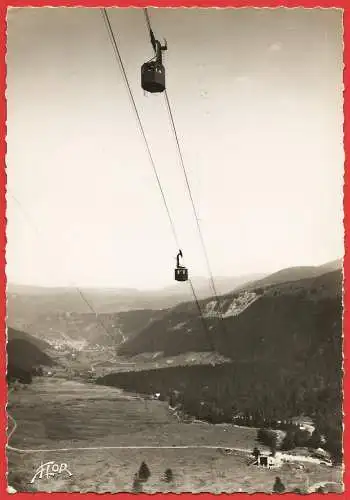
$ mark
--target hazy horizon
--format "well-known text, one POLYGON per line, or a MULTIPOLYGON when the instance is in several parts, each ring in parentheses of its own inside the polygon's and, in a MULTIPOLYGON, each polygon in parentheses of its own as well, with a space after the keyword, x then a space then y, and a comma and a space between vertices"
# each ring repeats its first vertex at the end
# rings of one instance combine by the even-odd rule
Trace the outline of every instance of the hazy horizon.
MULTIPOLYGON (((318 265, 343 257, 343 72, 342 10, 338 9, 157 9, 149 9, 156 36, 167 39, 169 48, 165 56, 167 87, 214 277, 225 277, 272 273, 287 267, 318 265)), ((7 71, 8 130, 6 163, 9 191, 7 198, 7 279, 10 284, 53 287, 70 286, 109 288, 158 289, 174 284, 173 271, 177 251, 155 179, 99 9, 95 8, 15 8, 8 16, 7 71)), ((162 96, 144 96, 140 84, 140 65, 153 56, 141 9, 135 8, 109 9, 110 18, 180 240, 191 277, 208 277, 206 266, 162 96)))
MULTIPOLYGON (((174 286, 174 282, 173 285, 169 284, 164 287, 152 287, 140 289, 136 287, 122 287, 99 284, 101 285, 85 284, 82 286, 86 289, 105 290, 123 290, 148 291, 153 292, 174 286)), ((71 289, 76 288, 81 288, 81 285, 77 284, 66 285, 44 284, 40 285, 36 284, 15 282, 13 281, 8 281, 7 286, 13 286, 39 288, 52 288, 56 289, 67 288, 71 289)), ((236 279, 251 277, 267 276, 283 269, 278 269, 273 271, 257 273, 250 273, 243 275, 221 276, 214 276, 215 280, 236 279)), ((189 276, 193 280, 203 280, 203 282, 209 278, 205 276, 189 276)), ((319 266, 338 261, 343 259, 343 256, 321 264, 319 266)), ((314 267, 310 263, 309 265, 291 266, 291 268, 314 267)), ((332 271, 326 271, 327 273, 332 271)))

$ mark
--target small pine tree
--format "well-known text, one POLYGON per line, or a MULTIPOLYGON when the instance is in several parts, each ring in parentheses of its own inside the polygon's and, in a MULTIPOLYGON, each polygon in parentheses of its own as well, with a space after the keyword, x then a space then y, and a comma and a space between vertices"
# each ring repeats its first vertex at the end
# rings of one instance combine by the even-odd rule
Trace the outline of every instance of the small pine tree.
POLYGON ((143 482, 146 482, 149 478, 151 474, 146 462, 143 461, 140 467, 138 474, 139 480, 143 482))
POLYGON ((165 470, 164 477, 165 482, 170 483, 173 481, 173 474, 172 469, 169 468, 165 470))
POLYGON ((273 492, 276 493, 281 493, 285 492, 285 487, 280 478, 278 477, 276 477, 275 482, 273 488, 273 492))

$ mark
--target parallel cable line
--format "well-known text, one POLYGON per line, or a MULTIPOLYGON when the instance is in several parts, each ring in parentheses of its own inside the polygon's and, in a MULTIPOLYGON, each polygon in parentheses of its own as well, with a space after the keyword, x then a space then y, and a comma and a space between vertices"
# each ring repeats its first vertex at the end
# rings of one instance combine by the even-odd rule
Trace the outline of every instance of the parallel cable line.
MULTIPOLYGON (((182 170, 185 178, 187 189, 191 203, 196 224, 206 262, 207 268, 210 278, 211 287, 218 305, 219 316, 222 321, 221 323, 224 332, 226 332, 224 325, 224 319, 222 314, 220 302, 217 291, 206 247, 205 242, 199 221, 199 219, 187 173, 184 161, 176 126, 167 91, 165 89, 165 101, 171 124, 176 144, 182 170)), ((145 8, 144 11, 147 25, 150 31, 152 31, 150 20, 147 8, 145 8)))
MULTIPOLYGON (((97 322, 106 334, 112 341, 115 349, 117 350, 116 341, 115 336, 112 335, 101 320, 98 313, 79 287, 75 283, 70 282, 70 284, 77 292, 81 298, 95 316, 97 322)), ((20 209, 34 231, 41 238, 41 234, 31 217, 28 213, 24 208, 22 204, 15 195, 13 195, 11 191, 7 187, 7 191, 13 200, 20 209)), ((122 337, 124 343, 125 338, 121 331, 119 332, 122 337)))
MULTIPOLYGON (((157 170, 145 131, 141 119, 129 81, 121 55, 111 23, 106 8, 102 8, 101 12, 117 61, 127 88, 130 100, 136 116, 141 133, 145 143, 149 159, 151 163, 156 179, 158 186, 160 190, 171 228, 177 248, 181 248, 175 227, 175 225, 168 206, 165 195, 157 170)), ((211 348, 215 351, 215 347, 212 342, 210 333, 205 321, 200 304, 193 285, 192 281, 189 279, 191 290, 203 324, 211 348)))
POLYGON ((177 234, 173 220, 170 212, 157 170, 149 144, 147 138, 137 107, 131 88, 126 72, 125 68, 118 46, 110 21, 106 7, 101 9, 102 16, 114 51, 114 52, 126 85, 131 103, 137 118, 137 121, 143 138, 145 143, 150 162, 152 166, 156 179, 168 217, 177 248, 180 248, 179 240, 177 234))

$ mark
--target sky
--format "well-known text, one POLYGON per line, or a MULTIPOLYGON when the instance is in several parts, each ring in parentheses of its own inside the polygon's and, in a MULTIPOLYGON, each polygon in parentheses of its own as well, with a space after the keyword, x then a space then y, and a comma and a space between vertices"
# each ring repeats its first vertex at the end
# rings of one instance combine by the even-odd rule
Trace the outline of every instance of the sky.
MULTIPOLYGON (((149 9, 155 36, 168 39, 168 50, 165 55, 167 89, 213 275, 230 276, 273 271, 290 266, 317 265, 343 256, 343 83, 342 10, 333 9, 149 9)), ((7 70, 7 174, 8 178, 7 213, 7 275, 10 282, 36 285, 156 288, 172 284, 177 249, 150 161, 99 9, 77 8, 15 8, 8 13, 7 70)), ((164 100, 164 95, 145 95, 140 86, 140 66, 153 55, 142 9, 115 9, 109 9, 110 19, 190 274, 194 276, 208 276, 207 268, 164 100)))

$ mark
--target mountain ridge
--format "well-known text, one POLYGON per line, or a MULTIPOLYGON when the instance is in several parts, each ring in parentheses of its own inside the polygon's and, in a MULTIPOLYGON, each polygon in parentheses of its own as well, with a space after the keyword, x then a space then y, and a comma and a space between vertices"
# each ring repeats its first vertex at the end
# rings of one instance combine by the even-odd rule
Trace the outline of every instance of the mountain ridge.
MULTIPOLYGON (((82 300, 77 292, 70 290, 69 294, 65 296, 64 288, 61 297, 62 301, 56 304, 55 288, 46 296, 40 296, 37 302, 38 290, 34 287, 33 297, 8 295, 8 322, 10 326, 51 342, 113 345, 117 345, 125 338, 129 339, 137 337, 143 329, 159 320, 172 310, 177 311, 182 309, 189 310, 193 307, 193 298, 189 291, 188 295, 174 294, 171 298, 171 304, 166 307, 163 298, 161 298, 162 303, 150 299, 144 303, 138 302, 136 310, 133 306, 128 310, 119 310, 115 312, 105 312, 99 313, 99 321, 82 300), (85 306, 84 312, 71 312, 78 300, 80 307, 85 306), (71 303, 72 295, 75 302, 71 303), (104 328, 100 327, 102 322, 104 328)), ((219 294, 221 303, 229 300, 232 295, 244 292, 250 293, 259 288, 267 288, 269 281, 267 276, 261 279, 259 274, 259 280, 245 282, 243 286, 234 287, 231 291, 219 294)), ((312 278, 334 266, 334 262, 319 267, 303 267, 303 274, 307 273, 308 268, 312 278)), ((293 274, 297 268, 288 268, 278 272, 281 276, 295 278, 293 274)), ((210 294, 198 297, 200 301, 212 301, 210 294)), ((108 295, 113 299, 120 300, 113 296, 112 292, 108 291, 108 295)), ((106 297, 103 291, 101 297, 106 297)), ((183 291, 183 286, 178 288, 183 291)), ((97 305, 92 301, 95 308, 97 305)), ((273 272, 272 277, 277 274, 273 272)))
MULTIPOLYGON (((243 327, 245 321, 251 314, 258 319, 254 328, 258 331, 264 328, 268 328, 268 318, 276 328, 279 320, 282 326, 284 315, 290 318, 290 311, 299 308, 307 318, 315 305, 328 300, 341 300, 342 271, 334 271, 312 278, 275 285, 268 285, 264 288, 257 288, 246 291, 233 293, 220 298, 220 315, 217 301, 213 299, 201 300, 200 305, 207 323, 209 332, 216 332, 210 334, 211 342, 207 341, 209 337, 204 328, 195 305, 191 303, 182 304, 170 310, 160 319, 144 329, 137 335, 123 343, 119 349, 119 355, 133 356, 146 352, 163 352, 167 355, 177 355, 187 351, 205 351, 214 349, 226 356, 231 356, 229 352, 222 346, 222 342, 230 342, 232 332, 243 327), (228 337, 225 340, 219 324, 221 313, 223 317, 228 337)), ((283 328, 289 328, 287 323, 283 328)))

